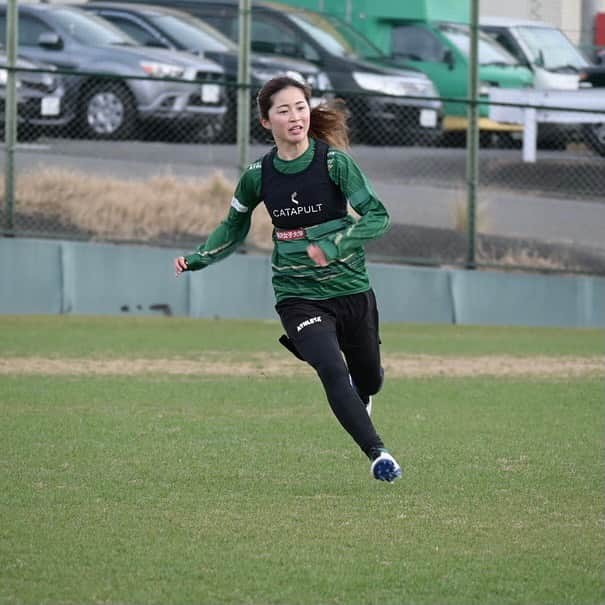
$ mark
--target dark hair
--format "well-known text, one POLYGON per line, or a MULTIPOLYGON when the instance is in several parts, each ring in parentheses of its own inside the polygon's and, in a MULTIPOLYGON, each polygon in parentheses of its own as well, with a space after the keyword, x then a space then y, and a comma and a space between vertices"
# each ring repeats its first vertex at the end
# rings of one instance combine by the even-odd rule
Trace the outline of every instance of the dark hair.
MULTIPOLYGON (((309 132, 310 136, 323 140, 331 146, 345 150, 349 147, 349 138, 347 120, 348 115, 343 100, 335 100, 328 102, 324 102, 310 110, 310 125, 309 132)), ((297 79, 287 76, 278 76, 266 82, 257 95, 257 104, 261 118, 268 119, 269 111, 273 104, 273 96, 285 88, 294 87, 302 91, 308 104, 310 105, 311 93, 311 87, 297 79)))

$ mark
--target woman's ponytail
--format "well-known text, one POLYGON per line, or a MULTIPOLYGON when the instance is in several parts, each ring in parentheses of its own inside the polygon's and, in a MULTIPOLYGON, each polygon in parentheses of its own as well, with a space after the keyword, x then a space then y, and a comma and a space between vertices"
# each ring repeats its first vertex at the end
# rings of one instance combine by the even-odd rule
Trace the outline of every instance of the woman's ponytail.
POLYGON ((347 122, 348 115, 344 102, 340 100, 332 100, 334 101, 325 102, 311 109, 309 134, 313 137, 323 140, 331 146, 346 151, 349 147, 349 132, 347 122))

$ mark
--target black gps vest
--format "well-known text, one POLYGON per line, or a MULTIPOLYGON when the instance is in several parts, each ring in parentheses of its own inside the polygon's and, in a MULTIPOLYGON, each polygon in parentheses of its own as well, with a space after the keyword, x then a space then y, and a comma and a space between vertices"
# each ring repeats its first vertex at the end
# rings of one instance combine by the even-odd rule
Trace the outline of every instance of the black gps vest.
POLYGON ((296 174, 282 174, 274 168, 273 162, 276 151, 275 147, 263 157, 261 195, 274 226, 281 229, 290 229, 300 227, 307 227, 347 216, 347 200, 343 193, 331 179, 328 172, 327 163, 328 144, 315 138, 314 158, 306 169, 296 174))

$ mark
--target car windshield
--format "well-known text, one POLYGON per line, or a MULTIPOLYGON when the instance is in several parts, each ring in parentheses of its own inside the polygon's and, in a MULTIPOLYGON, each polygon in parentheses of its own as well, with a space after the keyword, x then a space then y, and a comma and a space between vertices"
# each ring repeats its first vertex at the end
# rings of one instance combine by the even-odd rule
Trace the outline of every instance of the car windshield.
MULTIPOLYGON (((520 65, 519 61, 497 42, 491 37, 483 32, 479 32, 478 37, 478 60, 480 65, 489 65, 516 66, 520 65)), ((463 53, 468 56, 470 52, 470 30, 466 25, 442 24, 439 28, 442 33, 463 53)))
POLYGON ((363 58, 370 59, 388 59, 387 55, 366 38, 366 37, 344 21, 332 16, 324 15, 325 20, 329 23, 338 34, 347 40, 349 46, 353 48, 355 54, 363 58))
POLYGON ((353 45, 349 43, 348 39, 328 22, 319 15, 310 15, 299 13, 292 13, 287 16, 305 31, 330 54, 342 57, 356 57, 357 53, 353 45))
POLYGON ((134 40, 106 21, 93 15, 67 8, 54 7, 52 14, 58 24, 80 43, 91 46, 118 45, 137 45, 134 40))
POLYGON ((536 64, 548 70, 555 70, 563 68, 580 69, 589 65, 588 61, 584 58, 580 52, 560 30, 552 28, 529 26, 520 26, 515 29, 531 55, 530 59, 532 63, 536 64))
POLYGON ((207 52, 237 52, 237 46, 217 30, 208 25, 199 19, 161 14, 163 15, 153 15, 151 19, 161 31, 164 31, 169 36, 178 41, 185 48, 198 51, 207 52))

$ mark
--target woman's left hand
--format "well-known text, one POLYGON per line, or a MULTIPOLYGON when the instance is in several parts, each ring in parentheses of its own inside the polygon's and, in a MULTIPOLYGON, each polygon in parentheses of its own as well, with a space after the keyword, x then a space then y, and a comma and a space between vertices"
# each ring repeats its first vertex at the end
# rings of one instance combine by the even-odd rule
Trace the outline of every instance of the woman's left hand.
POLYGON ((320 247, 315 244, 310 244, 306 250, 308 255, 318 266, 323 267, 328 266, 328 261, 323 251, 320 247))

